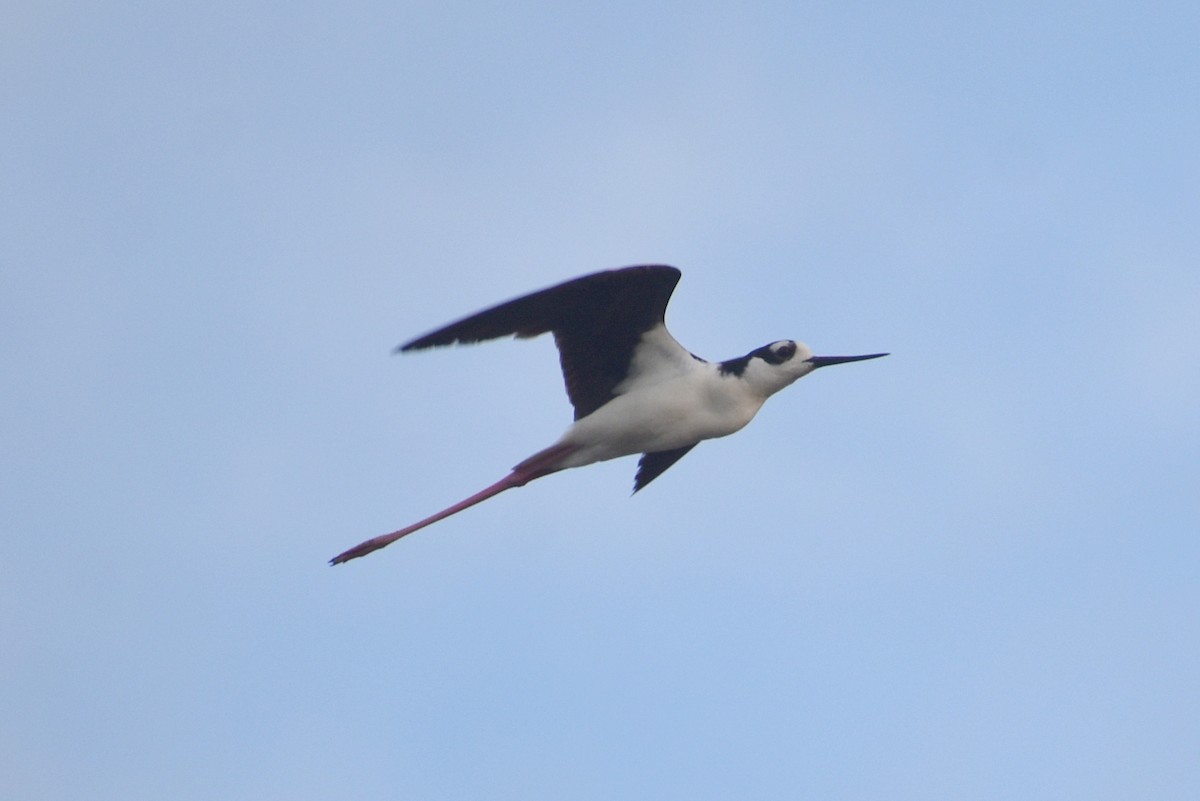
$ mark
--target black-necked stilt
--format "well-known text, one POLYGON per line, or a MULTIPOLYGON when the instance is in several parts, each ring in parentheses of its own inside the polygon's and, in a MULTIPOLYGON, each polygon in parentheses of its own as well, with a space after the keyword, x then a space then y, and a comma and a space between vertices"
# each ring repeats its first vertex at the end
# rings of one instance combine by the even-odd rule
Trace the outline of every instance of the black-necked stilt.
POLYGON ((700 441, 732 434, 749 423, 768 397, 819 367, 882 357, 884 353, 854 356, 814 356, 808 346, 792 340, 775 341, 738 358, 712 363, 691 354, 671 336, 664 324, 665 309, 681 274, 675 267, 648 265, 605 271, 581 277, 495 306, 413 340, 396 350, 405 351, 512 336, 524 338, 553 333, 575 422, 558 441, 516 465, 506 477, 466 499, 405 528, 366 541, 332 558, 332 565, 363 556, 402 537, 500 493, 557 471, 637 453, 642 453, 635 479, 635 493, 674 464, 700 441))

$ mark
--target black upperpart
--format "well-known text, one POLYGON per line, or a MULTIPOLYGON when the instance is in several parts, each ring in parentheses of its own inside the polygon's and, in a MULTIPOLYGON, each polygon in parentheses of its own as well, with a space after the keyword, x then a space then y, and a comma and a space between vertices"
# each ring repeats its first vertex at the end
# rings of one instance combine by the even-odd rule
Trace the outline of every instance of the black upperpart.
POLYGON ((568 395, 578 421, 612 399, 614 388, 626 378, 632 354, 643 333, 664 322, 665 310, 681 272, 666 265, 644 265, 600 272, 578 278, 494 306, 425 335, 398 348, 401 352, 458 343, 474 343, 505 336, 530 337, 553 332, 568 395))
POLYGON ((781 364, 789 360, 796 352, 795 343, 785 342, 776 349, 771 348, 774 343, 760 347, 743 356, 718 363, 718 370, 721 375, 731 375, 741 378, 751 359, 759 358, 768 364, 775 365, 781 364))

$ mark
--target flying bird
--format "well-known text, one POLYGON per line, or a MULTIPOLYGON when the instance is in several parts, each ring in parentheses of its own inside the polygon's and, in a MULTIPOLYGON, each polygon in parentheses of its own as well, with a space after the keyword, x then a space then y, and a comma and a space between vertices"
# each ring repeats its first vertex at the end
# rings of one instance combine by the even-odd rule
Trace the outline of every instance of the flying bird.
POLYGON ((635 494, 688 453, 698 442, 731 434, 747 425, 769 397, 819 367, 882 357, 887 353, 852 356, 814 356, 807 345, 793 340, 776 341, 729 360, 712 363, 694 355, 678 343, 664 326, 666 306, 682 273, 666 265, 642 265, 593 273, 514 299, 482 311, 420 337, 395 349, 404 352, 461 343, 474 343, 509 336, 528 339, 549 332, 554 338, 569 399, 574 408, 574 422, 558 441, 517 464, 507 476, 470 497, 405 528, 370 539, 334 557, 330 564, 339 564, 364 555, 503 492, 558 471, 640 453, 634 484, 635 494))

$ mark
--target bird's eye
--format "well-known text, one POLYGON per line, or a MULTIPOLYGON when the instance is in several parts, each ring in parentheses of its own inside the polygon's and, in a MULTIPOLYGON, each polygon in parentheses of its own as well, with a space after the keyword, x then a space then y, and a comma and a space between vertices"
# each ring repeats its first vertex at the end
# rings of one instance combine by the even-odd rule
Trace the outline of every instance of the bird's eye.
POLYGON ((796 344, 793 342, 787 342, 780 345, 775 351, 781 362, 791 359, 796 354, 796 344))

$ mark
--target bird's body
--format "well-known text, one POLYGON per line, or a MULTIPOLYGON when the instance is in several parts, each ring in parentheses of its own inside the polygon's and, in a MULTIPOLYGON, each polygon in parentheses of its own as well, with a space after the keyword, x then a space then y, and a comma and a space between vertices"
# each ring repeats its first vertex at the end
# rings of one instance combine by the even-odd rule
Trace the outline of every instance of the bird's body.
MULTIPOLYGON (((696 359, 685 352, 686 360, 671 356, 664 360, 656 347, 654 355, 657 361, 648 369, 632 374, 630 380, 617 387, 617 396, 594 412, 573 424, 560 441, 580 445, 580 451, 569 461, 573 467, 633 454, 665 451, 734 433, 750 422, 766 398, 748 390, 740 379, 721 375, 716 364, 696 359)), ((663 336, 670 336, 660 327, 663 336)))
POLYGON ((531 337, 552 331, 558 348, 568 395, 575 409, 575 421, 555 443, 518 464, 507 477, 463 501, 406 528, 364 542, 332 559, 334 565, 361 556, 504 491, 557 471, 639 453, 643 454, 635 480, 636 493, 703 440, 730 435, 747 425, 769 396, 820 366, 884 356, 814 357, 806 345, 789 340, 776 341, 735 359, 713 363, 692 355, 665 328, 665 308, 681 273, 671 266, 647 265, 595 273, 490 308, 414 340, 397 350, 406 351, 459 343, 470 343, 506 336, 531 337))

